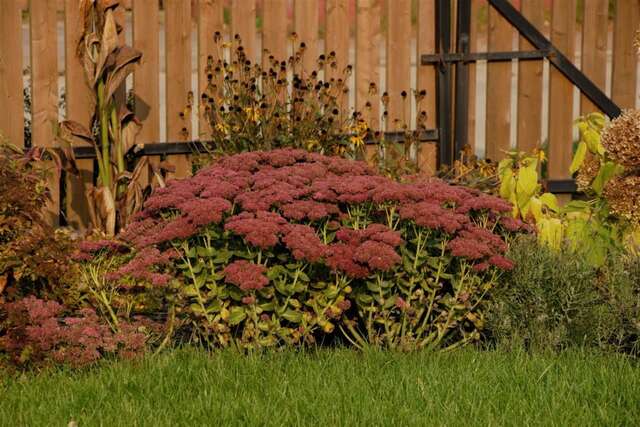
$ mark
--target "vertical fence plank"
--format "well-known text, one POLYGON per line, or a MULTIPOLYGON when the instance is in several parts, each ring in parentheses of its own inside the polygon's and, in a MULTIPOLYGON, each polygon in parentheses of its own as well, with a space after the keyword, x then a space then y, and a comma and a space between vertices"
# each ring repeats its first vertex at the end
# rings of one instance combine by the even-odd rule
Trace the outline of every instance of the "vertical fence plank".
POLYGON ((133 47, 144 53, 140 64, 134 72, 135 114, 142 121, 143 125, 136 142, 145 143, 159 142, 160 128, 160 99, 159 77, 160 71, 159 32, 159 6, 157 1, 139 0, 133 0, 133 47))
MULTIPOLYGON (((497 162, 504 156, 503 151, 508 150, 510 142, 510 124, 511 62, 494 62, 487 65, 487 93, 491 97, 491 101, 485 100, 487 109, 486 116, 486 157, 497 162)), ((489 8, 489 18, 488 51, 508 51, 512 50, 513 27, 493 8, 489 8)))
MULTIPOLYGON (((191 121, 189 115, 185 112, 188 104, 188 95, 191 89, 191 5, 189 1, 177 0, 165 0, 166 55, 166 87, 167 137, 170 142, 188 140, 191 135, 191 121)), ((186 155, 171 156, 170 162, 176 167, 174 175, 177 179, 191 174, 191 163, 186 155)))
POLYGON ((633 108, 635 105, 635 98, 637 74, 637 53, 636 49, 633 45, 633 41, 635 33, 638 29, 640 10, 640 2, 637 0, 617 0, 616 4, 613 51, 613 66, 612 99, 622 108, 633 108))
POLYGON ((378 92, 379 82, 379 63, 380 59, 379 50, 380 26, 380 6, 375 0, 358 0, 357 5, 356 40, 356 61, 355 65, 356 79, 356 110, 363 113, 363 117, 372 129, 378 130, 380 125, 380 96, 378 92))
MULTIPOLYGON (((214 34, 218 31, 222 37, 224 33, 223 6, 223 0, 199 0, 198 19, 198 92, 195 97, 194 102, 200 102, 200 95, 205 92, 208 82, 206 70, 209 56, 215 61, 220 60, 221 47, 216 45, 214 38, 214 34)), ((199 138, 205 138, 211 131, 208 123, 204 116, 203 108, 199 108, 199 138)), ((213 82, 219 89, 222 83, 219 79, 213 82)))
POLYGON ((386 71, 386 90, 389 96, 388 116, 386 126, 386 130, 401 130, 404 125, 410 125, 410 94, 411 90, 410 65, 411 55, 410 51, 411 37, 411 0, 397 0, 388 3, 387 16, 388 20, 386 71))
MULTIPOLYGON (((380 130, 380 96, 378 89, 380 85, 379 66, 380 57, 379 52, 380 30, 380 6, 376 0, 357 0, 356 28, 355 93, 356 110, 363 114, 363 118, 371 129, 380 130)), ((370 145, 365 148, 365 160, 371 164, 373 164, 377 150, 377 145, 370 145)))
MULTIPOLYGON (((91 128, 91 120, 95 107, 95 101, 84 72, 83 65, 77 54, 78 45, 83 33, 83 18, 80 13, 80 9, 76 0, 65 0, 65 74, 66 108, 67 119, 78 122, 87 127, 91 128)), ((66 184, 67 188, 66 199, 67 223, 77 229, 85 229, 89 224, 89 210, 86 195, 86 190, 93 180, 93 160, 78 160, 77 161, 79 176, 68 174, 66 184)))
MULTIPOLYGON (((427 128, 436 128, 436 70, 434 66, 420 66, 420 54, 432 54, 436 52, 435 35, 435 0, 419 0, 417 14, 417 43, 416 43, 418 63, 416 90, 426 90, 426 96, 419 106, 420 111, 425 111, 427 116, 425 124, 427 128)), ((436 145, 431 143, 423 143, 418 147, 417 160, 420 172, 431 173, 435 172, 437 155, 436 150, 436 145)))
MULTIPOLYGON (((608 0, 584 0, 584 10, 582 30, 581 69, 601 90, 605 91, 606 85, 607 44, 608 26, 608 0)), ((581 114, 586 114, 590 112, 597 111, 597 107, 585 96, 581 94, 581 114)))
MULTIPOLYGON (((467 65, 469 82, 468 97, 468 133, 467 140, 472 152, 475 152, 475 141, 476 113, 475 105, 476 99, 476 90, 477 86, 476 81, 476 62, 471 62, 467 65)), ((481 5, 480 0, 471 0, 471 14, 470 37, 470 41, 469 46, 470 52, 477 52, 479 44, 478 35, 479 37, 480 15, 481 5)))
POLYGON ((0 104, 2 108, 0 115, 0 133, 9 139, 11 143, 19 147, 24 146, 23 86, 22 75, 22 46, 21 9, 19 3, 13 0, 0 0, 0 104))
POLYGON ((256 50, 256 9, 255 0, 233 0, 231 16, 232 22, 232 37, 238 34, 241 39, 248 58, 253 62, 257 61, 258 56, 256 50))
MULTIPOLYGON (((518 113, 517 130, 517 148, 522 151, 529 152, 541 145, 542 87, 543 61, 520 61, 518 65, 518 100, 517 109, 518 113)), ((528 0, 521 3, 521 12, 538 30, 543 31, 544 21, 544 0, 528 0)), ((533 50, 533 46, 523 37, 519 37, 519 50, 533 50)))
POLYGON ((268 65, 268 56, 272 55, 278 60, 283 61, 287 60, 287 12, 286 8, 287 4, 287 0, 264 0, 262 35, 263 45, 263 51, 269 51, 268 55, 263 54, 263 65, 268 65))
MULTIPOLYGON (((132 8, 133 12, 132 26, 133 46, 143 53, 139 66, 134 70, 133 81, 133 90, 135 98, 134 106, 136 116, 142 121, 142 127, 135 142, 143 144, 159 142, 160 136, 160 58, 159 35, 160 26, 159 22, 159 5, 157 1, 139 0, 133 0, 132 8)), ((147 185, 150 181, 149 168, 140 174, 140 185, 147 185)), ((160 161, 156 156, 148 159, 150 165, 157 166, 160 161)))
MULTIPOLYGON (((569 167, 572 155, 572 139, 573 117, 572 111, 573 87, 572 83, 553 67, 551 67, 550 74, 549 132, 549 179, 560 179, 569 177, 569 167)), ((574 59, 576 8, 576 0, 563 0, 562 2, 554 1, 552 11, 551 42, 569 59, 574 59)))
MULTIPOLYGON (((56 0, 31 0, 30 9, 32 85, 32 142, 34 146, 47 147, 54 147, 54 136, 53 129, 58 120, 57 48, 56 7, 56 0)), ((59 224, 60 200, 60 184, 54 172, 49 180, 48 184, 51 194, 51 200, 46 209, 47 220, 53 224, 59 224)))
MULTIPOLYGON (((332 67, 331 61, 327 61, 325 68, 325 78, 328 82, 332 78, 342 78, 342 72, 348 64, 349 36, 349 29, 348 12, 347 8, 348 4, 348 0, 326 0, 325 50, 325 54, 328 55, 332 52, 336 53, 335 67, 332 67)), ((345 95, 344 100, 348 99, 345 95)))
POLYGON ((316 0, 294 0, 294 27, 297 34, 299 43, 304 43, 306 47, 302 61, 302 68, 306 74, 311 73, 316 67, 316 63, 318 55, 318 33, 319 25, 318 6, 316 0))

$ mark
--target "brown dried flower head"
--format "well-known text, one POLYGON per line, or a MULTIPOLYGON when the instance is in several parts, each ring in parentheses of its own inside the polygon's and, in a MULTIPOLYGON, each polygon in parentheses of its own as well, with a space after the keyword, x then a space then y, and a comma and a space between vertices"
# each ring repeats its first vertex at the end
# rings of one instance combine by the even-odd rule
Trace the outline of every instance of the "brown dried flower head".
POLYGON ((604 191, 604 196, 610 204, 612 213, 628 220, 636 224, 640 224, 640 176, 630 176, 613 178, 607 184, 604 191))
POLYGON ((579 191, 585 191, 589 189, 593 181, 598 174, 601 166, 599 158, 590 152, 588 152, 576 176, 576 183, 579 191))
POLYGON ((610 122, 608 126, 603 131, 601 137, 601 142, 613 160, 626 167, 635 168, 640 166, 640 111, 636 110, 625 110, 620 116, 610 122))

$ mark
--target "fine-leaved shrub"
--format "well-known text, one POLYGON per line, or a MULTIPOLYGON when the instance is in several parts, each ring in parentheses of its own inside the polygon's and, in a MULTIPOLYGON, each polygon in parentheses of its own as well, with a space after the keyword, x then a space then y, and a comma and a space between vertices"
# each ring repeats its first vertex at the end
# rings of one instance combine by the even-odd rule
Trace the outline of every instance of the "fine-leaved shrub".
MULTIPOLYGON (((484 322, 483 302, 496 284, 500 271, 512 268, 512 262, 503 256, 507 248, 503 235, 524 229, 521 222, 509 218, 510 204, 500 199, 434 179, 419 177, 403 184, 376 174, 366 163, 289 149, 264 152, 252 152, 226 157, 185 180, 170 181, 166 188, 155 190, 133 222, 118 238, 132 249, 128 260, 109 275, 119 289, 164 289, 163 301, 177 335, 212 346, 265 347, 315 342, 320 334, 329 334, 338 329, 357 347, 370 344, 402 349, 457 346, 478 338, 484 322)), ((86 253, 90 264, 93 253, 86 253)))
POLYGON ((492 295, 492 300, 487 311, 487 336, 492 344, 509 348, 522 347, 531 351, 557 351, 570 347, 590 347, 608 351, 614 350, 637 355, 640 348, 640 264, 639 259, 622 252, 612 253, 605 265, 596 268, 586 257, 572 250, 557 251, 528 236, 518 238, 511 244, 508 254, 515 262, 515 267, 503 277, 501 284, 492 295))

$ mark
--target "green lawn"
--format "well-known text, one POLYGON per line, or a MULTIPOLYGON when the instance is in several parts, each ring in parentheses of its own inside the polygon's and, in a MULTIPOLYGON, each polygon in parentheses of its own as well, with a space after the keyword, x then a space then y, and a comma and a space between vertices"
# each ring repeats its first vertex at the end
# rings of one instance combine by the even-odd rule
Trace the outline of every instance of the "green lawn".
POLYGON ((181 350, 136 362, 105 363, 96 368, 75 373, 59 372, 0 381, 0 424, 8 426, 65 426, 75 419, 80 427, 92 425, 118 426, 141 425, 155 426, 248 425, 465 425, 549 425, 568 426, 640 424, 640 366, 624 357, 568 352, 558 356, 528 356, 524 354, 478 351, 469 349, 447 354, 400 354, 376 352, 360 353, 349 350, 328 350, 245 356, 224 352, 210 355, 192 350, 181 350))

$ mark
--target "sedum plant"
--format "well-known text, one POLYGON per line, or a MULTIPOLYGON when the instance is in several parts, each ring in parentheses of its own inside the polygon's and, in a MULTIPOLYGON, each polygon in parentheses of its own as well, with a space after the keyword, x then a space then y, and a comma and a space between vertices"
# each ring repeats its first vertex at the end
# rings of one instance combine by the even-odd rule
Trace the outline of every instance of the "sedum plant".
MULTIPOLYGON (((108 278, 121 293, 137 290, 148 295, 146 306, 161 305, 168 318, 167 330, 175 339, 199 342, 209 347, 234 346, 243 349, 300 345, 339 331, 356 346, 374 345, 404 350, 420 348, 450 348, 476 340, 483 325, 483 307, 502 270, 513 266, 503 255, 507 247, 503 236, 525 229, 524 223, 510 218, 511 204, 500 199, 434 179, 416 178, 401 184, 378 174, 365 163, 298 150, 287 149, 264 152, 251 152, 225 157, 188 179, 168 182, 166 187, 155 191, 132 223, 117 237, 130 248, 129 254, 115 254, 120 260, 108 278)), ((83 255, 90 264, 101 251, 88 249, 83 255)))
POLYGON ((140 208, 142 200, 142 190, 137 179, 146 166, 146 161, 140 161, 132 171, 127 168, 126 154, 135 143, 135 138, 140 129, 141 124, 127 105, 123 87, 126 77, 133 72, 134 66, 139 63, 142 53, 120 42, 120 29, 115 18, 115 9, 119 7, 118 1, 106 0, 81 0, 80 7, 83 20, 84 32, 78 46, 78 55, 84 67, 86 81, 92 91, 95 110, 90 123, 82 124, 72 120, 63 121, 58 128, 58 137, 63 141, 72 145, 76 143, 91 144, 95 149, 98 167, 98 183, 87 190, 87 195, 91 218, 94 228, 111 237, 122 227, 128 223, 130 216, 140 208))

